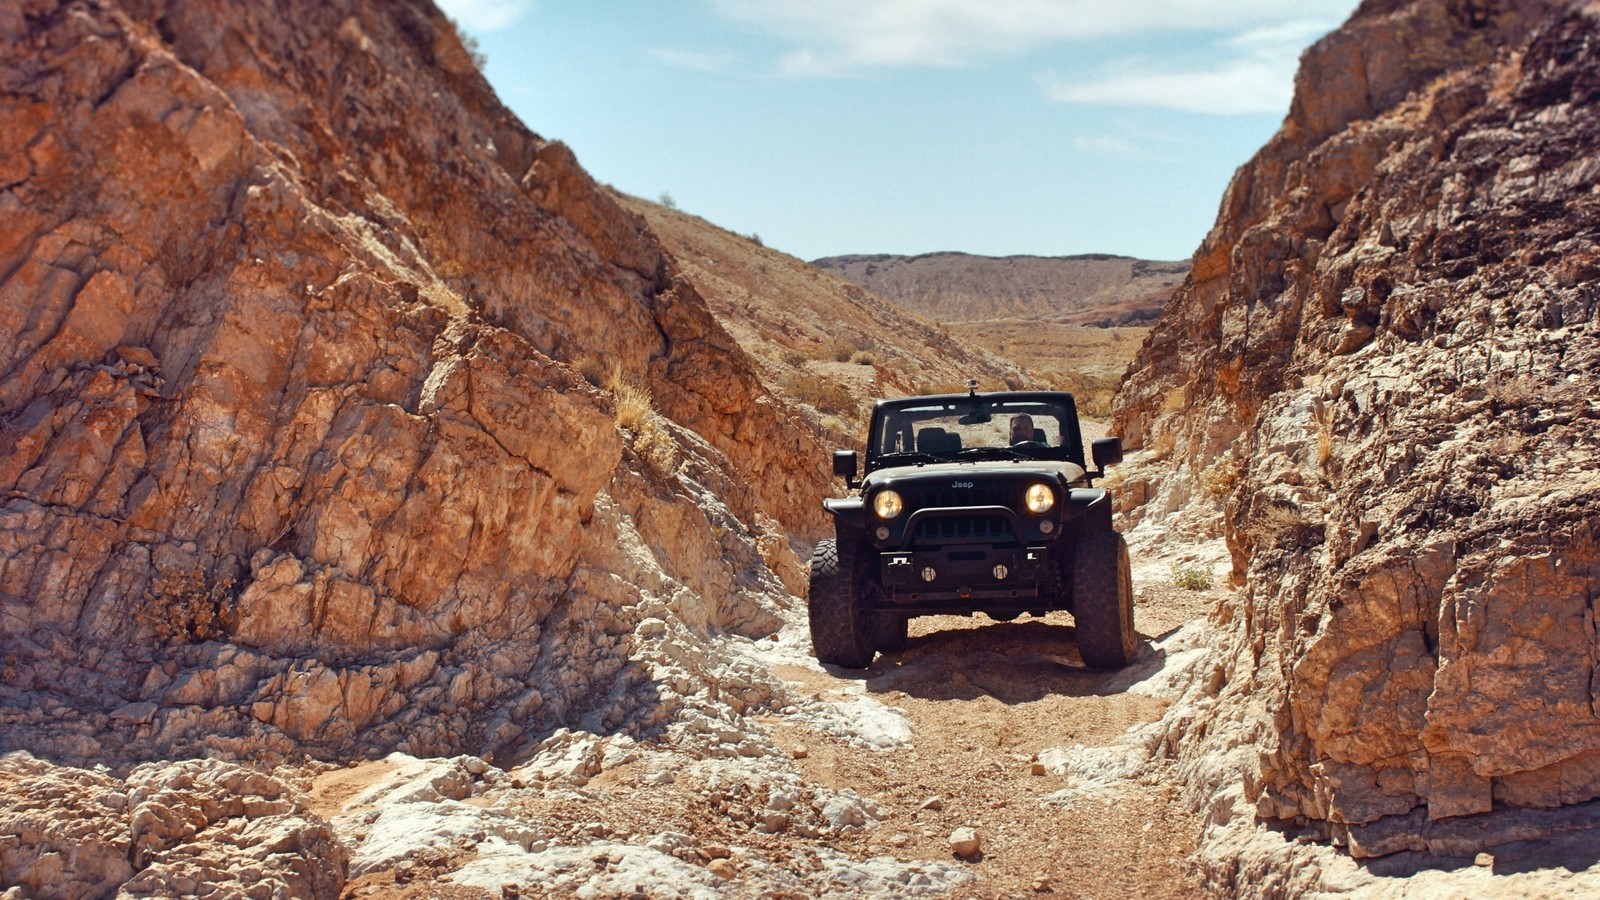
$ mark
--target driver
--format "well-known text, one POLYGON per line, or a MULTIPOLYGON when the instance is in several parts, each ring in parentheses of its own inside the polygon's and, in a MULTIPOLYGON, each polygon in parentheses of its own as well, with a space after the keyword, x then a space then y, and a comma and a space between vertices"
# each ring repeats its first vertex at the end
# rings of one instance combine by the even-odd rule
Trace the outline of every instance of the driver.
POLYGON ((1010 444, 1015 445, 1021 443, 1035 441, 1033 420, 1029 414, 1019 414, 1012 417, 1010 421, 1010 444))

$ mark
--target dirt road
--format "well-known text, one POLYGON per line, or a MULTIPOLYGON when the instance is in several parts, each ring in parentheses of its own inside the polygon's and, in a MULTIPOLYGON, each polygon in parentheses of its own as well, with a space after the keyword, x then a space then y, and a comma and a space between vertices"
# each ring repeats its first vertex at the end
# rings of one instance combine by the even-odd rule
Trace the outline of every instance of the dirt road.
POLYGON ((707 752, 666 736, 642 742, 580 733, 515 769, 464 773, 461 761, 384 760, 329 771, 313 782, 312 796, 355 850, 347 897, 761 897, 884 896, 1178 898, 1201 895, 1182 865, 1195 846, 1198 825, 1178 803, 1170 767, 1150 759, 1148 734, 1169 703, 1161 685, 1167 643, 1179 625, 1202 615, 1214 596, 1147 579, 1136 582, 1137 624, 1145 645, 1137 664, 1114 674, 1085 669, 1078 657, 1070 615, 995 623, 981 616, 915 619, 907 649, 883 655, 866 671, 823 669, 804 657, 804 638, 790 627, 764 656, 787 701, 745 719, 736 749, 707 752), (958 829, 974 830, 979 852, 958 857, 949 840, 958 829))

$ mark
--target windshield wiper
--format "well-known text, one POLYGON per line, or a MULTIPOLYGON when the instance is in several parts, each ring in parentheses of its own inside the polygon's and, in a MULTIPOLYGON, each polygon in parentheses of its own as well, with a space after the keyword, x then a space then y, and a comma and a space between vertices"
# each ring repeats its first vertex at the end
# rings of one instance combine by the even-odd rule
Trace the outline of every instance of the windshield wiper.
POLYGON ((877 459, 880 464, 887 460, 901 461, 920 460, 930 462, 939 462, 941 458, 921 451, 897 451, 878 455, 877 459))
POLYGON ((1021 459, 1030 458, 1019 452, 1010 448, 1004 447, 983 446, 966 448, 956 453, 958 457, 971 457, 995 455, 1001 458, 1021 459))

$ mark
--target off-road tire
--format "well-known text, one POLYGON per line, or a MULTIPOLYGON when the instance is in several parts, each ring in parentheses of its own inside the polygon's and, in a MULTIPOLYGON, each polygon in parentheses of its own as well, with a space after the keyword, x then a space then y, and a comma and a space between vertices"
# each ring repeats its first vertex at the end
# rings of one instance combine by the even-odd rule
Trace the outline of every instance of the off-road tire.
POLYGON ((1084 534, 1078 539, 1073 557, 1071 574, 1075 623, 1080 655, 1087 666, 1097 669, 1119 669, 1129 664, 1138 653, 1138 638, 1134 627, 1133 595, 1127 545, 1122 536, 1114 531, 1097 531, 1084 534))
POLYGON ((909 641, 909 617, 899 613, 880 613, 876 615, 877 633, 876 643, 879 651, 897 651, 905 649, 909 641))
POLYGON ((821 663, 856 669, 869 667, 875 654, 878 631, 872 616, 864 610, 855 576, 854 546, 841 548, 835 539, 826 539, 819 542, 813 554, 808 599, 809 624, 815 656, 821 663))

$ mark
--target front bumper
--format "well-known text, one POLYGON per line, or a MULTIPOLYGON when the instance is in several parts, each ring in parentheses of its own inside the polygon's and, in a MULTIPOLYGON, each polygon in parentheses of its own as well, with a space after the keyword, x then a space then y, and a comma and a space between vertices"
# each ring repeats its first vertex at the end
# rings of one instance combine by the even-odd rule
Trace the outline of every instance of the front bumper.
POLYGON ((887 605, 897 610, 962 611, 1015 606, 1030 609, 1052 608, 1058 585, 1051 576, 1053 550, 1047 546, 997 547, 968 544, 929 549, 893 550, 880 553, 880 577, 887 605))

